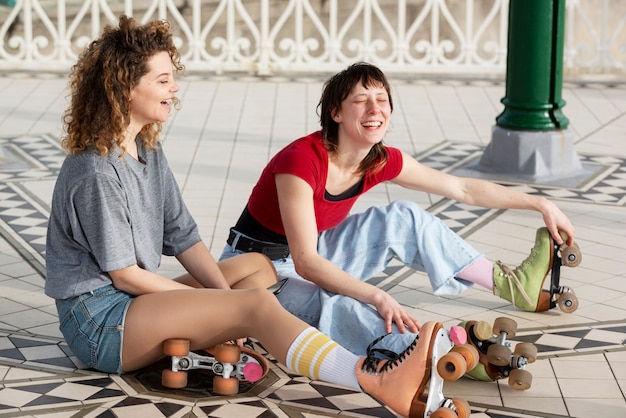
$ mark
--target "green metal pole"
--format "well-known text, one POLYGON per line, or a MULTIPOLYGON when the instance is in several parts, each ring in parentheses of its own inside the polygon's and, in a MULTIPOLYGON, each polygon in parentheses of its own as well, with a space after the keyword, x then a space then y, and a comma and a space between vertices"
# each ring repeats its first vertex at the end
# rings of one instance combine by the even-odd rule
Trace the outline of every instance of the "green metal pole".
POLYGON ((496 119, 496 126, 517 130, 542 130, 565 129, 570 122, 561 111, 566 102, 561 98, 562 88, 565 11, 565 0, 510 0, 509 15, 507 69, 505 97, 500 101, 505 105, 505 109, 496 119))

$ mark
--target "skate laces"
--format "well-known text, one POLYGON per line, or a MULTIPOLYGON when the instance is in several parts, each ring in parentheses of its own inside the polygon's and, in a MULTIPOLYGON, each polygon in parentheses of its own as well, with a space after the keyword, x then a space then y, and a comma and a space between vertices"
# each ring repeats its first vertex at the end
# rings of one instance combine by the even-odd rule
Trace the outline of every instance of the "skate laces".
MULTIPOLYGON (((528 304, 532 304, 532 300, 530 298, 527 294, 523 286, 514 270, 509 267, 509 266, 498 260, 496 263, 500 268, 504 274, 507 279, 511 296, 511 301, 514 306, 517 306, 515 299, 514 285, 523 298, 528 304)), ((534 249, 533 249, 530 256, 522 262, 522 266, 528 263, 529 259, 531 258, 534 253, 534 249)))
POLYGON ((366 351, 367 355, 361 367, 362 371, 371 374, 379 375, 387 370, 391 370, 395 367, 399 366, 409 354, 415 350, 419 336, 418 334, 415 339, 402 353, 398 354, 390 350, 382 348, 374 348, 374 346, 389 334, 386 334, 376 339, 368 346, 366 351), (379 365, 383 362, 385 363, 379 369, 379 365), (378 358, 377 355, 382 356, 386 358, 378 358))

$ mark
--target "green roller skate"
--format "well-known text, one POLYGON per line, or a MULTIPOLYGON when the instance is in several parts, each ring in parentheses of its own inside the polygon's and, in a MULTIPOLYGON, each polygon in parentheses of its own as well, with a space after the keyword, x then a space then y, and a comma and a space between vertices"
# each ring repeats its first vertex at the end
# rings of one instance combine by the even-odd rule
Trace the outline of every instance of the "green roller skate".
MULTIPOLYGON (((558 306, 563 312, 570 313, 576 310, 578 306, 578 300, 573 290, 565 286, 559 286, 561 265, 576 267, 582 259, 580 249, 576 243, 570 246, 556 244, 546 227, 537 229, 535 244, 529 256, 516 268, 512 269, 498 260, 494 265, 493 277, 494 283, 494 294, 512 303, 521 309, 532 312, 543 312, 558 306), (544 289, 544 283, 550 272, 550 289, 544 289)), ((567 236, 561 232, 561 236, 566 240, 567 236)))

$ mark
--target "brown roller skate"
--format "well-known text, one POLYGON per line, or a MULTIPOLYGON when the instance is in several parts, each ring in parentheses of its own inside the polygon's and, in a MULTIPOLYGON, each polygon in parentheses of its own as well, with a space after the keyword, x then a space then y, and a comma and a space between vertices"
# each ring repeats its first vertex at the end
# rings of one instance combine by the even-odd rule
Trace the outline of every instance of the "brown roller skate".
MULTIPOLYGON (((575 243, 571 246, 556 244, 546 227, 537 229, 535 244, 529 256, 518 267, 512 269, 498 260, 494 265, 493 277, 494 283, 494 293, 502 298, 511 302, 516 306, 529 312, 542 312, 554 308, 558 304, 560 310, 566 313, 574 312, 578 306, 578 300, 573 290, 565 286, 560 286, 560 267, 564 265, 570 267, 574 267, 580 264, 582 257, 579 246, 575 243), (550 289, 543 289, 544 283, 550 272, 550 289)), ((567 236, 561 231, 561 236, 566 240, 567 236)))
POLYGON ((532 385, 532 375, 525 367, 536 360, 537 354, 537 347, 531 343, 517 343, 513 352, 511 352, 511 342, 506 339, 514 337, 517 331, 517 324, 514 320, 504 317, 495 319, 493 327, 485 321, 468 321, 461 324, 467 334, 467 343, 477 349, 479 356, 479 361, 476 366, 467 372, 468 376, 477 380, 492 381, 507 378, 510 386, 518 390, 526 390, 532 385))
POLYGON ((357 380, 365 392, 378 399, 403 417, 452 417, 469 418, 471 410, 468 403, 462 399, 446 399, 442 392, 444 380, 451 381, 460 378, 465 372, 470 364, 474 364, 475 358, 466 358, 458 353, 451 353, 453 345, 449 332, 439 322, 426 322, 422 327, 414 342, 399 356, 386 350, 379 350, 371 348, 384 337, 382 337, 373 342, 368 348, 366 357, 360 359, 356 367, 357 380), (389 359, 381 359, 376 355, 383 355, 389 359))
POLYGON ((166 356, 171 356, 171 368, 162 371, 162 386, 169 388, 184 388, 187 384, 187 371, 197 369, 213 374, 213 391, 219 395, 233 395, 238 393, 240 381, 254 382, 258 381, 266 375, 269 369, 269 363, 261 354, 247 347, 241 347, 232 343, 226 343, 198 352, 190 351, 190 344, 188 339, 169 339, 163 343, 163 351, 166 356))

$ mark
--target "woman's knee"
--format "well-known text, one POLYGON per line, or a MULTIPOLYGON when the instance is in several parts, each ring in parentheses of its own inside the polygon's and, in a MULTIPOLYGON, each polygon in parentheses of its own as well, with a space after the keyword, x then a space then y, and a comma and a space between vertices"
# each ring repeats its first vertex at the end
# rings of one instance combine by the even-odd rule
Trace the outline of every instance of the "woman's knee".
POLYGON ((254 289, 250 289, 250 297, 249 301, 252 309, 251 315, 255 315, 259 316, 266 315, 271 315, 283 309, 275 295, 269 290, 262 288, 258 288, 254 289))
POLYGON ((260 281, 265 285, 262 287, 266 288, 276 283, 278 279, 277 272, 275 267, 271 259, 264 255, 258 254, 260 258, 259 263, 260 267, 259 268, 260 281))
POLYGON ((420 206, 416 203, 412 201, 404 200, 397 200, 390 203, 389 207, 391 211, 404 212, 413 212, 422 210, 420 206))
POLYGON ((252 288, 266 288, 277 282, 277 278, 276 271, 270 259, 264 255, 256 253, 241 254, 221 261, 217 264, 226 278, 231 288, 241 289, 252 288))
POLYGON ((389 212, 397 214, 399 219, 411 219, 411 222, 417 225, 425 224, 433 221, 433 219, 438 219, 429 212, 425 210, 416 203, 411 201, 403 200, 393 201, 389 206, 389 212))

